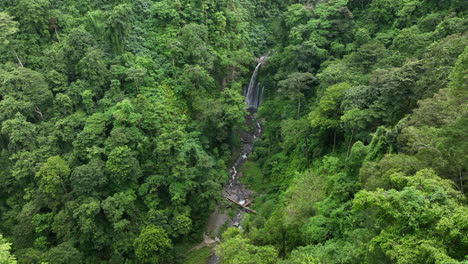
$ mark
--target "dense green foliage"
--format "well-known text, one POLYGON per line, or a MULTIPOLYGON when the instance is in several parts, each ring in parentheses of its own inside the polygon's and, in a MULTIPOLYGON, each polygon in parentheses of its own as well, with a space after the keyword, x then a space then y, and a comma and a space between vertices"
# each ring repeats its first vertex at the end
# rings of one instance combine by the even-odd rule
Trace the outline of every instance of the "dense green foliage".
POLYGON ((225 241, 220 247, 224 256, 231 258, 230 252, 224 249, 244 239, 243 245, 252 245, 254 249, 238 247, 237 259, 252 256, 252 251, 275 246, 277 259, 272 261, 268 255, 261 260, 267 263, 464 263, 468 260, 468 211, 466 196, 468 189, 468 111, 468 63, 467 10, 462 1, 415 1, 409 0, 387 1, 374 0, 370 1, 331 0, 327 1, 294 1, 280 8, 281 26, 276 28, 273 50, 260 78, 267 89, 267 98, 259 112, 265 128, 264 135, 255 148, 254 162, 262 171, 256 180, 249 165, 246 169, 246 182, 264 195, 256 199, 257 215, 249 215, 244 222, 245 231, 240 235, 225 234, 225 241))
POLYGON ((6 242, 4 238, 0 235, 0 263, 5 264, 15 264, 17 263, 16 259, 10 252, 11 247, 11 243, 6 242))
POLYGON ((246 168, 247 182, 261 194, 253 205, 258 214, 245 217, 242 231, 228 229, 216 251, 224 263, 463 263, 468 261, 468 166, 468 10, 464 0, 327 0, 227 0, 145 0, 127 1, 16 0, 0 2, 0 234, 0 263, 22 263, 180 263, 188 245, 200 241, 207 218, 221 198, 221 188, 239 145, 238 131, 243 128, 246 113, 242 93, 257 56, 270 54, 260 73, 261 86, 265 86, 265 100, 258 113, 264 131, 246 168))
POLYGON ((0 231, 10 243, 19 263, 162 263, 177 262, 181 253, 177 246, 195 242, 201 237, 206 220, 221 196, 221 188, 227 177, 226 169, 239 145, 237 133, 244 123, 245 110, 242 95, 242 84, 246 82, 254 59, 253 46, 255 39, 248 37, 255 11, 244 1, 79 1, 57 0, 0 1, 0 231))

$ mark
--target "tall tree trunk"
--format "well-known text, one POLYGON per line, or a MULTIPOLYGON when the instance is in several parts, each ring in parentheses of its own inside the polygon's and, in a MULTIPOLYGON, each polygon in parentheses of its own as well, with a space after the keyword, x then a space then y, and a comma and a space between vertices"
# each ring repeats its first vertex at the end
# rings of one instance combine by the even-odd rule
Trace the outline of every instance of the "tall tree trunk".
POLYGON ((336 142, 336 129, 334 130, 333 143, 333 148, 332 152, 335 152, 336 142))
POLYGON ((306 147, 305 147, 306 163, 306 167, 309 168, 310 166, 309 162, 310 156, 309 158, 310 153, 309 142, 307 135, 305 138, 305 143, 306 147))
POLYGON ((463 180, 463 174, 462 169, 459 169, 459 176, 460 190, 462 194, 464 194, 464 190, 462 189, 464 189, 463 180))
POLYGON ((351 130, 351 135, 349 140, 348 147, 347 151, 346 158, 349 158, 350 152, 352 145, 353 137, 354 133, 354 129, 351 130))
POLYGON ((24 66, 19 57, 17 53, 13 47, 11 47, 11 49, 17 60, 20 66, 23 68, 24 66))
POLYGON ((69 193, 68 192, 64 183, 60 177, 60 182, 62 187, 65 194, 69 193))
POLYGON ((299 118, 301 105, 301 100, 299 97, 298 101, 297 114, 297 118, 299 118))

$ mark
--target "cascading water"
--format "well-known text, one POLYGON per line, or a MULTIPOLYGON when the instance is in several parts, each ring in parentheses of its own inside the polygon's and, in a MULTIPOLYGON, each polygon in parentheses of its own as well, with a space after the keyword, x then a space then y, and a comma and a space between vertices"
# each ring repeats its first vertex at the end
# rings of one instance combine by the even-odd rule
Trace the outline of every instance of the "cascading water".
POLYGON ((245 97, 245 101, 247 105, 248 108, 254 108, 254 109, 258 107, 258 85, 259 87, 257 80, 258 72, 262 64, 263 63, 259 63, 256 67, 251 79, 249 85, 247 89, 247 93, 245 97))
MULTIPOLYGON (((258 74, 260 69, 266 58, 265 56, 259 59, 248 86, 244 88, 243 92, 245 99, 246 106, 249 111, 249 113, 246 118, 246 124, 250 129, 247 131, 241 131, 241 137, 242 147, 238 157, 234 162, 231 171, 228 184, 224 185, 223 193, 224 197, 228 198, 239 203, 239 204, 244 205, 248 199, 251 192, 242 184, 240 182, 238 178, 240 168, 247 160, 249 155, 252 153, 255 140, 261 136, 262 128, 259 122, 254 119, 254 114, 263 100, 264 86, 259 94, 258 74)), ((229 226, 241 229, 241 220, 242 216, 245 212, 238 210, 234 218, 230 219, 229 226)), ((209 222, 221 222, 217 220, 222 219, 222 214, 215 212, 210 217, 209 222)), ((215 264, 219 263, 219 257, 214 254, 208 259, 208 264, 215 264)), ((220 226, 215 226, 212 231, 217 232, 220 226)), ((225 219, 222 223, 226 221, 225 219)))
POLYGON ((264 87, 265 89, 264 85, 261 90, 259 102, 258 106, 260 106, 261 103, 262 105, 264 98, 264 87))
POLYGON ((259 62, 256 67, 253 73, 246 92, 244 92, 245 97, 245 101, 248 109, 257 109, 261 103, 261 99, 262 95, 259 91, 259 87, 258 76, 259 71, 266 58, 265 56, 261 57, 260 56, 259 62))

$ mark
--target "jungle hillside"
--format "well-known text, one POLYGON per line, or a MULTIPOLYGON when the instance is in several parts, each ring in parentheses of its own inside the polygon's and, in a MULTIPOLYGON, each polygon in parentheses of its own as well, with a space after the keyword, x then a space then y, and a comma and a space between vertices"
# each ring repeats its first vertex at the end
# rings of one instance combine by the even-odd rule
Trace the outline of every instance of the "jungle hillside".
POLYGON ((460 0, 0 0, 0 264, 277 264, 468 264, 468 2, 460 0), (242 194, 236 198, 225 195, 233 190, 242 194))

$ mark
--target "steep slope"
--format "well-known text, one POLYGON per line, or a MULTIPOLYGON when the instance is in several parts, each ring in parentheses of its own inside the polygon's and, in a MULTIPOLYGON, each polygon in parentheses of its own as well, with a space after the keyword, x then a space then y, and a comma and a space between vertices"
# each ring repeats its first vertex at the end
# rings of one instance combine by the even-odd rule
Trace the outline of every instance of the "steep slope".
POLYGON ((468 188, 467 104, 468 100, 467 73, 467 8, 459 1, 329 1, 298 1, 291 3, 277 18, 276 45, 261 77, 266 93, 264 105, 258 110, 265 129, 252 154, 254 165, 263 172, 244 175, 263 195, 253 203, 258 215, 249 215, 243 224, 244 231, 228 230, 224 236, 224 241, 218 248, 222 263, 460 263, 466 260, 468 208, 465 201, 468 188))

